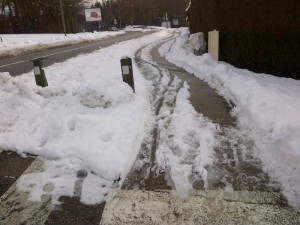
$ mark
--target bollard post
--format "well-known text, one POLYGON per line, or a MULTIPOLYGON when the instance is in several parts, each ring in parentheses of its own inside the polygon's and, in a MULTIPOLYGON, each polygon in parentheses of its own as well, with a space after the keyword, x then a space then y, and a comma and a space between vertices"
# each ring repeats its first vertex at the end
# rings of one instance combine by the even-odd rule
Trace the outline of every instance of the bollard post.
POLYGON ((48 84, 45 74, 44 70, 42 68, 42 60, 45 58, 38 58, 31 60, 33 63, 34 68, 34 72, 36 83, 36 85, 43 87, 49 86, 48 85, 48 84))
POLYGON ((219 31, 215 30, 208 32, 208 52, 212 55, 213 59, 215 59, 217 62, 219 59, 219 31))
POLYGON ((121 67, 123 82, 127 83, 128 84, 132 87, 133 91, 134 92, 135 92, 134 83, 133 73, 132 66, 132 59, 128 57, 125 57, 121 59, 121 67))

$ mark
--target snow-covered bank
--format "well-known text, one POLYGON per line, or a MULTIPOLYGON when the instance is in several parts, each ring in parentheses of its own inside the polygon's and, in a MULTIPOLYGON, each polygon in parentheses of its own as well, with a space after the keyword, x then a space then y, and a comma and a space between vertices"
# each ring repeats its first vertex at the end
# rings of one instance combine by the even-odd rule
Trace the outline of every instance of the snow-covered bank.
POLYGON ((36 87, 32 72, 13 78, 7 73, 0 73, 0 148, 15 151, 19 153, 26 152, 39 155, 51 160, 44 165, 44 172, 26 175, 19 181, 18 186, 21 190, 28 191, 32 200, 38 200, 44 194, 52 194, 55 201, 61 194, 72 195, 77 172, 84 169, 87 173, 87 177, 83 183, 81 201, 90 204, 98 203, 104 199, 114 182, 124 178, 134 161, 139 150, 145 131, 149 114, 149 102, 147 84, 138 69, 133 65, 135 80, 136 93, 134 94, 130 87, 122 81, 120 65, 120 58, 126 53, 130 58, 141 47, 170 35, 165 30, 136 40, 124 42, 107 48, 101 49, 91 54, 79 56, 43 69, 48 79, 49 86, 45 88, 36 87))
POLYGON ((77 44, 88 41, 100 40, 106 38, 123 34, 124 32, 123 30, 118 32, 103 32, 87 33, 69 34, 65 37, 64 34, 0 34, 4 42, 0 42, 0 57, 17 56, 25 53, 56 47, 62 46, 66 45, 77 44))
POLYGON ((207 82, 229 101, 233 102, 236 105, 232 112, 237 116, 240 127, 250 135, 256 141, 255 153, 261 159, 264 168, 272 178, 281 184, 283 193, 287 198, 290 204, 296 208, 300 209, 300 118, 299 114, 300 110, 300 81, 291 79, 281 78, 265 74, 257 74, 246 70, 238 69, 226 63, 214 61, 208 53, 202 56, 195 56, 188 44, 188 33, 187 29, 181 29, 181 36, 177 38, 175 42, 171 41, 165 44, 160 50, 161 54, 165 55, 168 60, 194 74, 207 82))
POLYGON ((136 28, 129 26, 122 30, 115 32, 110 32, 106 31, 102 32, 85 33, 67 34, 67 37, 63 34, 0 34, 1 39, 0 44, 0 57, 15 56, 30 52, 33 52, 37 50, 40 50, 67 45, 72 45, 81 43, 89 41, 101 40, 102 39, 120 35, 125 33, 127 31, 134 31, 143 32, 162 29, 158 27, 140 28, 136 28))

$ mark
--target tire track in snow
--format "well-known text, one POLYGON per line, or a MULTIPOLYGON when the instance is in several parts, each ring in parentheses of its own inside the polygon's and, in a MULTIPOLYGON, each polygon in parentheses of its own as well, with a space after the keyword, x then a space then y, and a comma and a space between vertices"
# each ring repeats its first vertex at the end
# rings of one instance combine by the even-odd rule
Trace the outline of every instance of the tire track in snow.
MULTIPOLYGON (((194 169, 189 179, 192 184, 194 189, 205 189, 214 190, 218 189, 235 190, 241 191, 245 190, 250 191, 276 191, 276 185, 270 181, 267 174, 262 171, 261 162, 253 154, 253 142, 249 139, 245 133, 241 133, 236 124, 235 119, 230 114, 230 109, 224 99, 221 97, 205 83, 197 78, 163 59, 159 56, 158 51, 159 45, 152 49, 153 64, 162 69, 166 68, 166 70, 171 71, 180 79, 188 81, 190 88, 192 104, 201 115, 204 109, 204 116, 209 118, 215 123, 219 130, 216 138, 219 140, 219 145, 214 149, 215 162, 213 166, 206 168, 207 174, 200 174, 194 169), (216 105, 211 107, 211 102, 216 105), (200 87, 201 91, 195 90, 200 87)), ((199 144, 191 134, 188 138, 190 142, 190 149, 197 148, 199 144)), ((192 163, 195 158, 192 151, 189 158, 184 159, 187 165, 192 163)), ((168 49, 171 49, 175 42, 174 38, 168 49)), ((168 139, 165 142, 173 141, 167 137, 164 138, 168 139)))
POLYGON ((172 183, 169 174, 158 169, 156 163, 156 150, 160 141, 160 129, 158 124, 166 118, 160 114, 163 107, 169 108, 169 115, 173 113, 176 103, 177 94, 183 85, 183 81, 179 80, 175 75, 164 69, 148 61, 141 59, 141 53, 143 49, 142 47, 136 54, 135 60, 138 64, 139 68, 145 76, 152 84, 152 90, 150 99, 152 111, 155 118, 153 124, 153 126, 149 135, 144 141, 137 159, 131 171, 124 182, 122 189, 134 189, 134 188, 150 190, 155 190, 159 189, 162 190, 171 189, 172 183), (152 70, 156 70, 154 74, 152 70), (158 73, 157 77, 154 76, 158 73))

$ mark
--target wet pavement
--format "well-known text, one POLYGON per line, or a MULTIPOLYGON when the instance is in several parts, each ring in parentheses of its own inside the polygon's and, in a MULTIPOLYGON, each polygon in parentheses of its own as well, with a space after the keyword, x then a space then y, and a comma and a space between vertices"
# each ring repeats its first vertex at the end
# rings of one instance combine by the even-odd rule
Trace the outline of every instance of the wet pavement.
POLYGON ((231 116, 230 112, 231 108, 224 98, 217 94, 217 92, 213 89, 205 82, 191 74, 173 64, 169 62, 165 59, 160 56, 158 52, 160 45, 152 50, 151 54, 154 60, 159 66, 168 70, 172 74, 183 80, 188 82, 190 94, 190 100, 193 106, 197 112, 202 114, 207 117, 215 123, 217 123, 223 126, 229 126, 235 124, 235 118, 231 116))
POLYGON ((22 174, 31 163, 33 162, 35 158, 31 156, 27 155, 22 155, 25 157, 20 157, 17 153, 13 152, 7 152, 3 151, 0 155, 0 196, 2 196, 9 188, 22 174))
POLYGON ((54 208, 48 217, 46 222, 43 224, 48 225, 68 224, 77 225, 94 225, 99 224, 105 204, 106 203, 102 203, 97 205, 85 205, 80 202, 80 198, 76 197, 71 198, 69 197, 62 197, 58 200, 63 203, 54 207, 54 208))

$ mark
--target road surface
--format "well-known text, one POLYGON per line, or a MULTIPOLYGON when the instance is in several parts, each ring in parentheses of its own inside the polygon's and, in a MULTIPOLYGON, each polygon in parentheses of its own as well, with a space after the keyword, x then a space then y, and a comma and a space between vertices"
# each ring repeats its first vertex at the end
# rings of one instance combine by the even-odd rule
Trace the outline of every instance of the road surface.
POLYGON ((20 56, 0 59, 0 72, 9 72, 13 76, 17 76, 23 73, 29 72, 33 69, 33 65, 30 60, 37 58, 44 57, 43 64, 44 67, 51 65, 55 63, 64 61, 69 58, 74 57, 80 54, 90 53, 96 50, 124 41, 137 38, 156 31, 151 31, 149 32, 126 32, 125 34, 95 41, 87 42, 75 45, 69 45, 62 47, 54 48, 20 56))

